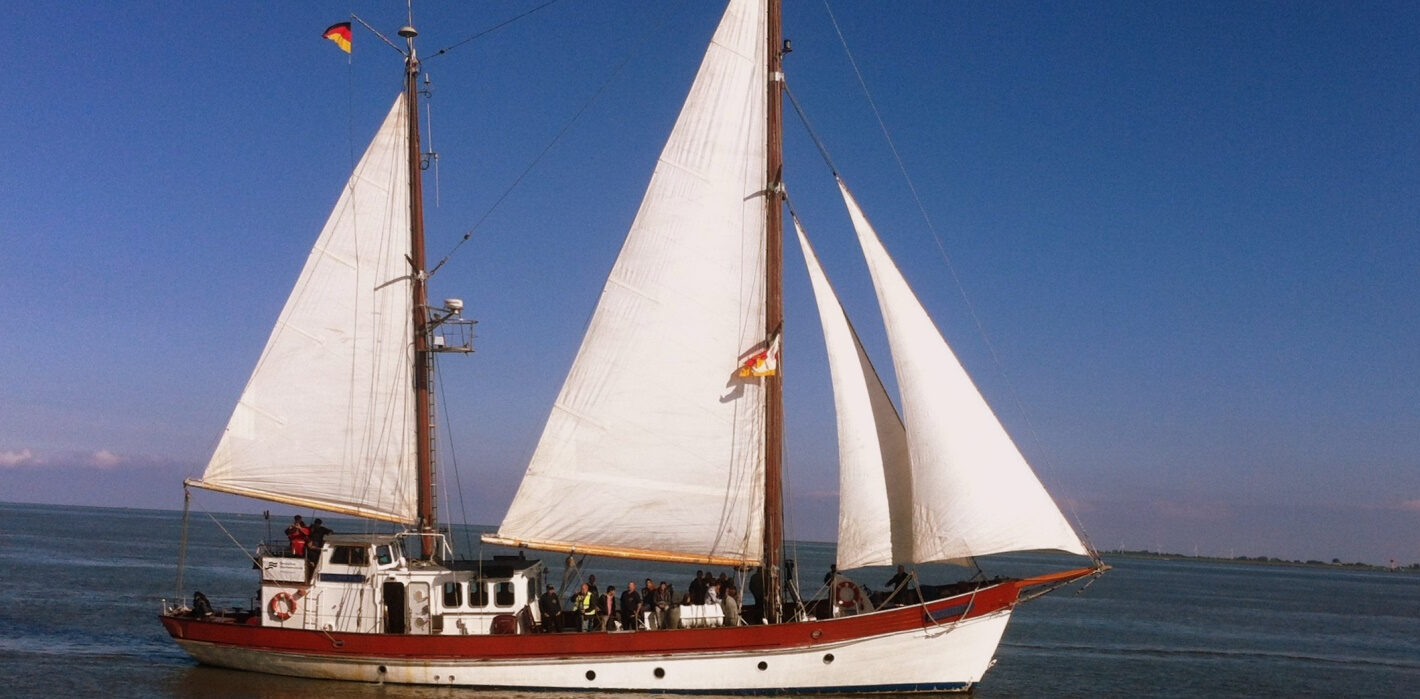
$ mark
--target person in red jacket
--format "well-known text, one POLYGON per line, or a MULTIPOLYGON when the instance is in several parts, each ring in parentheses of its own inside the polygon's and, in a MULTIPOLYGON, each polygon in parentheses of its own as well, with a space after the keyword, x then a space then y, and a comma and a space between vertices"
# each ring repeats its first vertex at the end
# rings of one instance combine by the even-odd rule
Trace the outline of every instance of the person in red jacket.
POLYGON ((291 553, 296 556, 304 556, 306 548, 310 535, 310 530, 305 524, 301 516, 296 514, 290 527, 286 528, 285 533, 288 537, 291 553))

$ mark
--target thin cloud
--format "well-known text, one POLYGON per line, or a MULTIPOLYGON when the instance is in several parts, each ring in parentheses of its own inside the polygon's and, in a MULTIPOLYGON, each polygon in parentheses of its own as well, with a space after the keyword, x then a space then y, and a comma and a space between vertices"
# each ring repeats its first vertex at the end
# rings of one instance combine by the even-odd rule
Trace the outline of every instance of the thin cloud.
POLYGON ((20 450, 12 450, 0 451, 0 468, 17 468, 25 466, 33 465, 37 462, 36 458, 31 450, 27 448, 20 450))
POLYGON ((125 466, 157 465, 161 460, 131 459, 109 449, 100 449, 92 451, 79 451, 44 453, 36 452, 29 448, 0 450, 0 468, 16 470, 23 469, 74 469, 78 468, 91 469, 110 470, 125 466))
POLYGON ((1400 509, 1410 511, 1420 512, 1420 498, 1414 498, 1416 499, 1405 500, 1399 504, 1400 509))

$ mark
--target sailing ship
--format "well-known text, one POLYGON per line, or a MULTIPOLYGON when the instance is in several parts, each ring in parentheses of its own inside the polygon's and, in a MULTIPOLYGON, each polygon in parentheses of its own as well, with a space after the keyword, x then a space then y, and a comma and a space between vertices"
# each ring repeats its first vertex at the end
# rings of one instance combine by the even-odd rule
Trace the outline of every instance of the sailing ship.
POLYGON ((823 328, 835 398, 841 491, 836 576, 827 599, 813 605, 786 593, 781 478, 783 414, 778 352, 783 319, 780 285, 785 190, 780 163, 783 78, 778 0, 731 0, 706 52, 519 489, 490 544, 517 547, 520 554, 472 561, 451 560, 433 506, 432 354, 471 350, 461 301, 431 307, 426 299, 414 30, 405 26, 405 86, 358 165, 319 237, 205 472, 191 486, 403 525, 397 534, 330 535, 311 561, 263 546, 256 554, 261 593, 250 609, 213 613, 207 604, 167 605, 160 620, 182 649, 204 664, 295 676, 378 682, 553 690, 762 693, 967 690, 982 679, 1017 603, 1105 569, 1053 502, 931 321, 842 179, 838 180, 881 307, 901 399, 899 414, 795 218, 823 328), (550 570, 526 550, 732 567, 762 580, 742 619, 687 605, 674 628, 603 633, 531 633, 542 617, 535 599, 550 570), (1088 565, 1023 579, 976 579, 942 587, 922 584, 894 601, 869 597, 845 572, 876 565, 916 565, 1034 549, 1088 556, 1088 565))

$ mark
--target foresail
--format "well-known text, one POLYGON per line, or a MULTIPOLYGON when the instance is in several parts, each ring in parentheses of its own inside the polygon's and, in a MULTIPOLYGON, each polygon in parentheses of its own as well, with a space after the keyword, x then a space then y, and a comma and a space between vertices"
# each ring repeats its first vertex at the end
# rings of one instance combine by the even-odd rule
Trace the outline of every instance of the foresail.
POLYGON ((902 402, 914 488, 913 560, 926 562, 1025 550, 1059 550, 1088 556, 1087 550, 1020 453, 904 279, 844 183, 838 182, 866 259, 884 319, 902 402))
POLYGON ((736 375, 745 352, 764 342, 764 270, 766 14, 760 0, 736 0, 725 12, 664 150, 518 492, 498 532, 498 540, 535 547, 634 557, 688 556, 695 560, 755 562, 760 558, 763 497, 763 397, 760 380, 736 375))
POLYGON ((412 321, 408 255, 410 251, 406 111, 401 94, 359 162, 317 240, 201 479, 191 483, 200 487, 301 506, 408 523, 416 521, 415 455, 412 368, 412 321))
POLYGON ((833 390, 837 427, 840 478, 837 565, 841 569, 912 562, 912 477, 905 433, 902 421, 841 306, 797 218, 794 224, 809 274, 823 330, 833 390))

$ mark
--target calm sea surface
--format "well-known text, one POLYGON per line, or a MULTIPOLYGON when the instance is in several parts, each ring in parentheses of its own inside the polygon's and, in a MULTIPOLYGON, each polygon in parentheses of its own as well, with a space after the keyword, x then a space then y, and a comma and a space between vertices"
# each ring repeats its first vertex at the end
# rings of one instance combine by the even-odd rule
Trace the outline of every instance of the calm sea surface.
MULTIPOLYGON (((1124 559, 1109 561, 1116 568, 1080 594, 1066 589, 1034 601, 1018 610, 997 653, 998 663, 975 694, 981 697, 1134 696, 1420 696, 1420 576, 1413 574, 1124 559)), ((552 696, 302 680, 199 667, 171 642, 156 619, 162 598, 173 598, 181 516, 176 512, 0 504, 0 696, 50 696, 419 697, 492 696, 502 699, 552 696)), ((184 590, 202 589, 217 606, 245 605, 255 588, 255 576, 236 545, 208 515, 193 512, 184 590)), ((589 569, 605 585, 652 577, 669 579, 682 589, 694 569, 639 567, 635 562, 593 561, 589 569)), ((806 588, 816 587, 832 555, 830 546, 802 543, 796 551, 806 588)), ((267 534, 260 515, 216 515, 216 519, 249 550, 267 534)), ((1057 562, 1047 557, 1018 556, 987 566, 988 574, 1011 574, 1049 568, 1057 562)), ((889 572, 870 570, 854 577, 881 587, 889 572)), ((336 531, 355 531, 364 524, 336 520, 336 531)), ((277 536, 289 514, 283 511, 271 527, 277 536)), ((561 572, 560 558, 551 557, 554 574, 561 572)))

